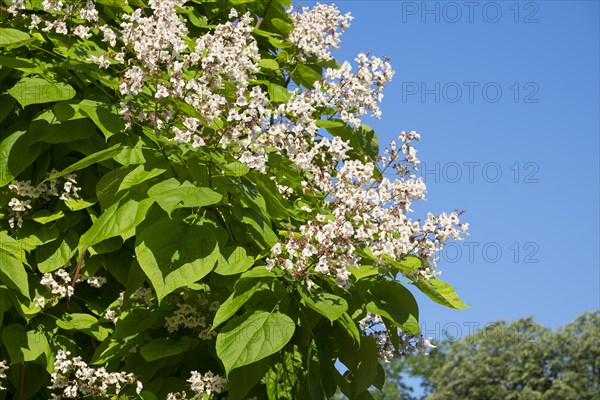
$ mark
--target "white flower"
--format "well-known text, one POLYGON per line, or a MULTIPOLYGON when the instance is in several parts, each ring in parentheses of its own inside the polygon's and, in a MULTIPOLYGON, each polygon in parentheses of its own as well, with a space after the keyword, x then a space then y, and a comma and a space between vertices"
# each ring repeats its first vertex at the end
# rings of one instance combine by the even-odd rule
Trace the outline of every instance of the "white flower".
POLYGON ((289 36, 289 40, 297 45, 300 51, 298 56, 301 61, 305 61, 307 57, 312 56, 325 60, 332 59, 330 48, 337 48, 340 41, 341 32, 348 28, 350 21, 354 18, 349 14, 341 15, 339 9, 334 5, 327 5, 316 3, 313 8, 303 7, 297 12, 291 12, 290 16, 293 22, 294 27, 289 36))
POLYGON ((205 394, 209 395, 214 392, 215 393, 219 393, 223 392, 226 388, 226 381, 223 377, 213 374, 210 370, 203 375, 196 371, 191 371, 191 377, 186 381, 190 382, 190 387, 198 396, 200 399, 205 394))
POLYGON ((5 390, 6 390, 6 388, 2 386, 2 380, 7 378, 6 372, 9 368, 9 366, 6 360, 2 360, 1 362, 0 360, 0 391, 5 390))
POLYGON ((105 277, 99 276, 95 276, 93 277, 89 277, 86 282, 91 286, 95 288, 99 288, 105 284, 107 283, 107 279, 105 277))
POLYGON ((44 308, 44 307, 46 303, 46 299, 43 297, 37 297, 35 298, 34 298, 33 302, 36 307, 44 308))

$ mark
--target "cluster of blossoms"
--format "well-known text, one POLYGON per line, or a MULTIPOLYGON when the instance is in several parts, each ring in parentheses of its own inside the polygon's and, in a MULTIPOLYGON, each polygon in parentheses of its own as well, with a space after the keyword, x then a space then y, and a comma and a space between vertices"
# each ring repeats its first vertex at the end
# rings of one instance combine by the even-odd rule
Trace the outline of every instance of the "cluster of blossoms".
POLYGON ((389 169, 395 169, 397 178, 393 181, 385 177, 376 178, 374 172, 378 166, 374 163, 355 160, 346 160, 334 179, 326 174, 315 175, 313 181, 323 193, 328 193, 330 200, 326 204, 329 215, 320 214, 300 227, 298 232, 291 233, 286 243, 277 243, 272 249, 273 258, 267 259, 268 269, 278 265, 296 277, 303 277, 309 285, 313 284, 309 276, 312 271, 334 276, 338 286, 349 286, 349 274, 347 267, 360 267, 361 258, 356 251, 368 248, 375 258, 383 261, 387 257, 399 261, 412 253, 424 261, 426 266, 414 273, 429 278, 435 275, 436 256, 450 239, 458 240, 468 229, 468 225, 459 221, 459 213, 443 214, 436 216, 430 214, 422 225, 419 220, 412 221, 407 214, 411 209, 411 203, 425 198, 425 183, 413 173, 418 163, 414 149, 410 144, 412 140, 419 140, 419 134, 403 132, 399 138, 402 144, 398 153, 396 143, 392 141, 386 155, 379 158, 383 165, 379 168, 384 172, 389 169))
POLYGON ((137 394, 141 393, 143 386, 136 376, 130 373, 120 372, 109 373, 103 368, 94 369, 90 367, 79 357, 69 358, 71 353, 68 351, 59 350, 56 356, 54 367, 55 372, 51 374, 51 381, 52 385, 48 388, 53 390, 60 389, 59 393, 54 393, 52 399, 74 398, 92 396, 96 396, 109 397, 118 395, 126 385, 135 384, 137 394))
MULTIPOLYGON (((54 276, 50 273, 45 273, 40 282, 44 286, 55 296, 51 299, 54 301, 64 298, 70 298, 74 293, 75 289, 70 275, 68 271, 62 268, 54 272, 54 276)), ((94 276, 90 277, 78 276, 78 282, 85 280, 89 285, 95 288, 99 288, 107 282, 107 278, 100 276, 94 276)), ((48 300, 46 297, 40 296, 33 299, 33 301, 36 306, 43 308, 48 300)))
POLYGON ((382 100, 384 85, 391 80, 394 74, 390 64, 384 59, 360 53, 355 60, 358 65, 358 70, 353 73, 351 64, 346 60, 339 69, 327 68, 324 75, 331 80, 325 80, 320 86, 318 81, 314 93, 319 95, 319 101, 323 104, 337 109, 341 119, 356 127, 360 126, 360 117, 370 111, 374 117, 378 118, 382 115, 378 105, 382 100), (322 92, 317 90, 322 87, 322 92))
MULTIPOLYGON (((24 217, 28 211, 32 209, 32 200, 40 198, 47 202, 53 197, 57 197, 63 201, 69 201, 72 197, 79 198, 78 192, 82 189, 76 186, 76 174, 69 174, 62 178, 49 180, 36 186, 32 185, 30 180, 24 181, 13 180, 7 187, 18 197, 14 197, 9 201, 10 213, 9 224, 11 228, 22 226, 24 217)), ((53 170, 46 174, 48 178, 59 171, 53 170)))
POLYGON ((201 397, 205 394, 209 395, 214 392, 215 393, 220 393, 226 390, 226 380, 222 377, 218 375, 214 374, 210 371, 204 374, 204 375, 196 371, 191 371, 191 377, 186 381, 190 382, 190 386, 193 391, 200 397, 201 397))
MULTIPOLYGON (((194 398, 202 399, 207 397, 212 399, 211 395, 222 393, 227 389, 227 380, 221 376, 209 371, 204 374, 202 374, 196 371, 191 371, 191 377, 186 381, 190 383, 191 390, 195 392, 196 396, 194 398)), ((187 395, 185 391, 181 392, 168 393, 166 400, 176 400, 187 399, 187 395)))
POLYGON ((9 365, 8 365, 6 360, 2 360, 1 362, 0 360, 0 391, 2 390, 6 390, 6 388, 2 386, 2 380, 7 378, 6 373, 6 372, 9 368, 9 365))
POLYGON ((184 291, 182 301, 178 302, 176 310, 169 316, 165 317, 165 327, 170 334, 183 328, 199 330, 198 338, 205 340, 209 340, 217 335, 216 331, 210 331, 211 326, 206 321, 208 316, 209 320, 213 315, 209 315, 208 313, 214 314, 218 309, 221 304, 217 301, 209 302, 205 295, 201 293, 191 298, 184 291), (205 315, 200 311, 206 311, 205 315))
POLYGON ((116 324, 119 318, 119 314, 121 313, 121 309, 124 303, 124 297, 125 291, 121 291, 118 296, 117 301, 118 305, 114 308, 108 308, 105 312, 103 317, 108 320, 112 321, 115 325, 116 324))
POLYGON ((417 354, 422 354, 427 355, 429 350, 437 347, 431 343, 431 339, 426 339, 420 334, 412 334, 402 331, 397 332, 399 341, 397 349, 393 347, 389 333, 384 324, 381 316, 374 314, 368 313, 359 323, 362 329, 363 333, 374 338, 378 346, 378 355, 386 364, 394 358, 401 356, 411 356, 417 354))
POLYGON ((339 9, 334 5, 316 4, 313 8, 303 7, 298 11, 293 11, 293 8, 288 10, 294 26, 289 36, 289 40, 297 46, 300 51, 297 56, 300 61, 303 61, 310 57, 314 57, 324 60, 329 60, 333 58, 329 48, 337 48, 340 41, 341 32, 345 31, 349 27, 349 23, 353 18, 350 13, 342 15, 339 9))
MULTIPOLYGON (((143 306, 144 308, 149 309, 154 305, 153 298, 154 300, 154 293, 152 289, 148 287, 139 287, 130 297, 131 300, 136 303, 143 306)), ((124 296, 126 291, 121 291, 117 299, 117 306, 114 308, 108 308, 104 314, 104 318, 109 320, 116 324, 118 320, 125 300, 124 296)))

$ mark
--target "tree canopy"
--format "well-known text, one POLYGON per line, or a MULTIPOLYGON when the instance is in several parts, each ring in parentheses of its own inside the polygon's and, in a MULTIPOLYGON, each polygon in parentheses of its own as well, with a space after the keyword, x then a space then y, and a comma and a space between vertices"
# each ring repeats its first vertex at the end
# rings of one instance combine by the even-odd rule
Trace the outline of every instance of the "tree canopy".
POLYGON ((338 388, 352 399, 370 398, 369 388, 382 385, 385 376, 379 360, 427 350, 428 343, 419 332, 419 308, 408 286, 422 291, 439 304, 458 309, 466 307, 450 285, 437 278, 436 260, 446 241, 461 239, 468 227, 457 212, 414 216, 411 203, 425 199, 425 182, 415 176, 417 132, 402 132, 386 147, 380 147, 375 131, 362 122, 365 115, 379 116, 384 87, 394 74, 388 59, 361 53, 352 61, 337 62, 332 53, 353 18, 333 5, 294 7, 289 0, 226 1, 184 0, 2 0, 0 11, 0 397, 24 399, 95 398, 192 399, 328 399, 338 388), (338 361, 348 368, 343 375, 336 365, 338 361))
POLYGON ((511 399, 518 400, 588 400, 597 399, 600 392, 600 311, 584 313, 572 322, 554 331, 534 322, 532 318, 525 318, 510 322, 499 321, 486 326, 475 334, 453 342, 442 342, 427 355, 393 361, 386 369, 386 380, 381 393, 374 392, 374 398, 387 399, 415 399, 414 395, 404 381, 407 375, 422 379, 426 400, 476 399, 497 400, 511 399))

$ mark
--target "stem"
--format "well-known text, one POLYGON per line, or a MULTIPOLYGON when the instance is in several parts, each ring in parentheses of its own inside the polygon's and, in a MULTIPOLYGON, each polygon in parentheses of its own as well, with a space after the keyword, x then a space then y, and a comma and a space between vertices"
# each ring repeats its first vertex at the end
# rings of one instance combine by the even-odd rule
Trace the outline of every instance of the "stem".
POLYGON ((262 24, 270 6, 272 2, 272 0, 269 0, 262 15, 257 22, 255 26, 255 29, 259 29, 262 24))
POLYGON ((24 362, 22 361, 19 366, 19 380, 18 399, 20 400, 24 400, 24 395, 25 373, 25 369, 24 362))
POLYGON ((80 274, 81 268, 83 264, 85 257, 86 256, 88 251, 87 252, 87 248, 81 255, 79 260, 76 266, 75 272, 71 283, 71 287, 74 288, 78 278, 80 274))

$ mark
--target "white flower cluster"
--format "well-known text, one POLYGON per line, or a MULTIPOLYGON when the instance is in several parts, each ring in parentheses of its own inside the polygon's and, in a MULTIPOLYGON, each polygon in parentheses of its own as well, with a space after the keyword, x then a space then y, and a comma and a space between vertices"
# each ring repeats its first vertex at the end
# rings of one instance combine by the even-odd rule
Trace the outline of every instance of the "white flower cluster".
POLYGON ((105 319, 109 320, 115 324, 116 324, 119 318, 120 312, 121 314, 121 309, 124 303, 124 297, 125 291, 121 291, 117 299, 118 306, 114 308, 108 308, 105 312, 103 316, 105 319))
POLYGON ((347 61, 342 64, 341 68, 335 69, 327 68, 324 76, 330 80, 315 83, 314 100, 324 106, 332 107, 338 110, 341 119, 356 127, 360 125, 360 117, 371 111, 373 117, 380 118, 381 112, 378 105, 383 99, 383 91, 385 84, 392 80, 394 73, 391 66, 387 60, 373 56, 368 56, 361 52, 355 59, 358 65, 358 70, 353 73, 351 64, 347 61))
POLYGON ((421 178, 416 178, 411 169, 419 163, 409 142, 420 139, 417 133, 404 133, 400 134, 401 152, 405 157, 401 161, 394 141, 386 156, 380 157, 385 163, 380 170, 395 169, 400 175, 393 181, 385 177, 376 178, 374 172, 377 165, 371 162, 364 163, 357 160, 346 160, 333 180, 326 172, 315 174, 312 182, 322 192, 327 193, 330 200, 326 204, 331 216, 320 214, 299 228, 299 233, 291 233, 287 242, 276 244, 272 250, 273 258, 267 259, 268 269, 278 265, 293 276, 304 278, 308 285, 313 285, 309 277, 312 271, 327 275, 333 275, 338 286, 349 286, 349 274, 347 267, 359 267, 361 258, 357 254, 357 249, 369 248, 375 257, 389 257, 397 261, 410 254, 416 255, 430 266, 415 272, 428 278, 435 275, 436 254, 442 250, 446 241, 451 239, 458 240, 462 234, 467 232, 468 224, 460 223, 458 213, 435 215, 429 214, 427 221, 422 225, 418 221, 412 221, 407 215, 413 202, 424 199, 426 187, 421 178))
MULTIPOLYGON (((72 197, 79 198, 78 192, 82 189, 76 186, 76 174, 70 174, 61 178, 53 179, 35 186, 31 185, 31 180, 23 181, 13 180, 7 187, 19 197, 13 197, 9 202, 10 212, 9 225, 13 228, 16 226, 21 227, 23 223, 23 218, 28 211, 32 209, 32 200, 40 198, 48 202, 53 197, 58 197, 60 200, 69 201, 72 197)), ((53 170, 45 176, 51 176, 59 171, 53 170)))
MULTIPOLYGON (((140 93, 142 83, 147 75, 158 75, 161 68, 172 66, 175 59, 179 58, 179 54, 187 49, 184 39, 187 33, 187 29, 184 22, 177 13, 177 7, 183 7, 185 0, 173 0, 161 1, 153 0, 148 3, 153 14, 144 17, 142 8, 138 8, 131 14, 122 15, 125 22, 121 23, 120 38, 127 47, 131 49, 139 66, 135 65, 126 71, 124 75, 126 79, 120 86, 121 93, 125 95, 136 95, 140 93)), ((109 41, 112 35, 108 34, 109 41)), ((107 37, 106 30, 103 34, 107 37)))
POLYGON ((65 297, 70 298, 74 293, 74 287, 71 286, 71 278, 68 272, 64 269, 60 269, 54 272, 54 276, 50 273, 45 273, 42 278, 40 282, 41 284, 51 291, 52 294, 56 294, 60 299, 65 297))
POLYGON ((349 23, 353 18, 350 13, 342 15, 336 6, 317 3, 312 8, 302 7, 296 11, 290 8, 289 13, 293 23, 293 28, 289 36, 289 40, 297 45, 300 51, 297 57, 300 61, 304 61, 309 57, 313 56, 323 60, 329 60, 333 58, 330 51, 330 48, 338 49, 341 33, 349 27, 349 23))
POLYGON ((177 303, 177 308, 171 316, 165 317, 165 326, 170 334, 182 328, 186 328, 199 330, 198 337, 203 340, 209 340, 218 335, 216 331, 210 331, 211 326, 206 322, 207 312, 212 313, 216 312, 220 305, 218 301, 209 302, 202 293, 190 299, 185 294, 182 302, 177 303), (203 314, 201 311, 205 311, 203 314))
POLYGON ((52 385, 48 388, 53 390, 60 389, 60 393, 54 393, 52 399, 75 398, 91 396, 99 396, 106 397, 117 396, 127 384, 136 384, 136 393, 140 394, 144 386, 133 373, 117 372, 109 373, 103 367, 97 369, 89 367, 80 357, 69 358, 71 353, 68 351, 58 350, 54 364, 54 371, 51 375, 51 381, 52 385))
MULTIPOLYGON (((40 282, 44 286, 53 294, 56 295, 50 300, 55 301, 64 298, 69 298, 73 295, 75 290, 72 284, 72 279, 68 271, 62 268, 54 272, 54 277, 52 273, 45 273, 40 282)), ((107 278, 100 276, 94 276, 90 277, 78 276, 78 282, 85 280, 91 286, 95 288, 99 288, 107 283, 107 278)), ((41 308, 45 307, 47 300, 45 297, 41 296, 33 299, 34 304, 41 308)))
POLYGON ((25 8, 25 4, 24 0, 11 0, 13 1, 9 1, 10 5, 7 10, 7 12, 14 16, 18 16, 20 12, 20 10, 24 10, 25 8))
POLYGON ((2 386, 2 380, 6 379, 7 377, 6 372, 9 368, 9 366, 6 360, 2 360, 1 362, 0 360, 0 391, 5 390, 6 390, 6 388, 2 386))
MULTIPOLYGON (((211 394, 218 394, 224 392, 227 387, 227 380, 220 376, 209 371, 204 374, 202 374, 196 371, 191 371, 191 377, 186 381, 190 383, 190 388, 197 394, 193 398, 203 399, 212 398, 211 394)), ((166 400, 183 400, 187 399, 187 395, 185 391, 177 392, 168 393, 166 400)))
POLYGON ((148 309, 155 304, 153 303, 154 293, 151 287, 140 287, 131 295, 131 299, 136 300, 138 300, 144 303, 144 306, 148 309))
POLYGON ((209 371, 204 374, 202 374, 196 371, 192 371, 191 376, 186 382, 190 382, 190 386, 193 391, 197 393, 198 398, 202 398, 205 394, 210 396, 212 392, 213 393, 220 393, 226 390, 227 383, 225 379, 219 375, 213 373, 209 371))
POLYGON ((383 322, 380 315, 368 313, 363 319, 358 322, 362 329, 363 333, 374 338, 378 347, 378 356, 386 363, 399 356, 411 356, 417 354, 422 354, 427 355, 429 350, 436 347, 431 343, 431 339, 426 339, 420 334, 412 334, 401 331, 397 332, 399 340, 398 347, 394 348, 390 335, 383 322))

